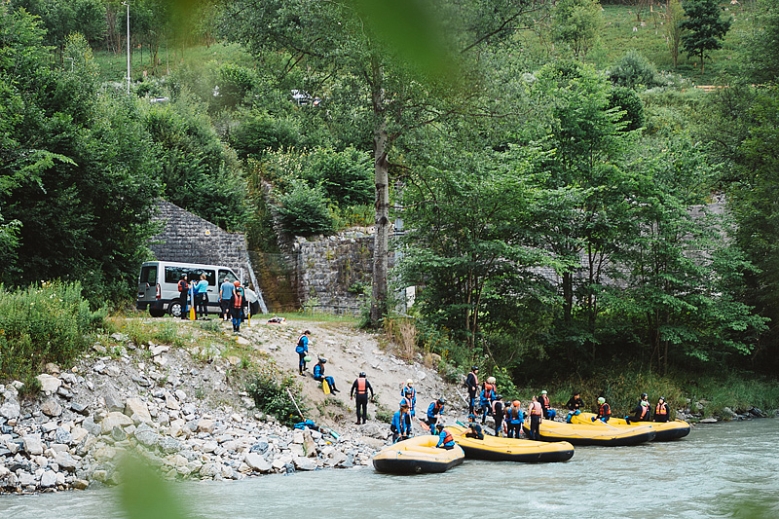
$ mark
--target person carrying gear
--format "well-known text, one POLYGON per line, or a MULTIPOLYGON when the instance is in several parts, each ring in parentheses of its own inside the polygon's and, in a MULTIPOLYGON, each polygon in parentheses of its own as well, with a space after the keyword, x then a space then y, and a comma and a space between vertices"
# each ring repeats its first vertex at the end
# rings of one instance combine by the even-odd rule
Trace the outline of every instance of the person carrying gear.
POLYGON ((443 423, 438 423, 436 426, 436 430, 439 437, 436 448, 442 448, 447 450, 451 450, 455 447, 455 443, 453 437, 450 432, 445 429, 443 423))
POLYGON ((393 442, 394 443, 410 438, 412 434, 412 424, 408 406, 404 404, 401 404, 399 410, 395 412, 391 423, 391 427, 393 442))
POLYGON ((546 390, 542 390, 539 398, 539 402, 541 403, 543 411, 543 418, 548 419, 553 421, 556 416, 556 411, 551 408, 550 401, 546 390))
POLYGON ((598 404, 599 406, 597 416, 592 418, 592 421, 600 420, 604 423, 607 423, 611 415, 611 411, 610 406, 606 401, 604 397, 598 397, 598 404))
POLYGON ((469 407, 469 414, 473 414, 475 409, 476 398, 479 388, 478 374, 479 368, 478 366, 474 365, 471 371, 468 375, 466 379, 465 385, 466 385, 469 397, 468 401, 469 407))
POLYGON ((439 416, 443 416, 444 412, 444 405, 446 401, 444 397, 441 397, 433 402, 432 401, 427 410, 427 423, 430 429, 431 433, 435 434, 434 433, 436 424, 439 416))
POLYGON ((329 376, 325 376, 325 364, 327 363, 327 359, 319 356, 318 362, 313 369, 313 375, 314 379, 318 381, 327 383, 331 391, 335 393, 340 392, 336 387, 333 377, 329 376))
POLYGON ((511 405, 506 411, 507 437, 519 439, 521 437, 522 425, 525 418, 523 410, 521 408, 521 402, 518 400, 514 400, 511 405))
POLYGON ((244 313, 244 309, 247 304, 243 290, 238 281, 234 281, 234 287, 233 294, 228 304, 232 318, 233 332, 240 332, 240 325, 242 321, 244 313))
POLYGON ((466 437, 471 438, 482 440, 484 439, 484 433, 481 425, 476 422, 476 415, 472 414, 469 414, 469 421, 467 425, 467 429, 465 435, 466 437))
POLYGON ((413 379, 408 379, 405 384, 401 390, 401 394, 402 398, 401 403, 405 401, 409 404, 411 417, 414 418, 415 416, 415 408, 417 400, 416 397, 416 390, 413 386, 413 379))
POLYGON ((482 414, 481 425, 485 424, 487 415, 491 413, 491 405, 496 396, 496 379, 493 377, 489 377, 482 387, 482 390, 480 394, 480 404, 482 408, 482 414))
POLYGON ((189 318, 188 314, 189 286, 186 274, 182 274, 177 286, 179 293, 180 317, 183 321, 189 318))
POLYGON ((670 411, 669 406, 665 400, 665 398, 661 396, 658 400, 658 402, 655 408, 654 417, 654 422, 665 422, 669 421, 670 411))
POLYGON ((306 363, 306 357, 308 353, 309 343, 309 337, 312 333, 308 330, 305 330, 302 335, 298 339, 295 351, 299 356, 299 373, 302 377, 304 375, 304 371, 307 370, 306 363))
POLYGON ((565 405, 569 411, 566 417, 566 423, 571 423, 572 416, 578 415, 581 413, 581 409, 585 407, 584 403, 580 396, 580 392, 575 392, 565 405))
MULTIPOLYGON (((356 404, 357 420, 356 424, 358 425, 366 423, 367 415, 368 393, 370 390, 370 399, 374 399, 374 392, 372 387, 367 380, 365 372, 360 372, 358 377, 353 383, 350 393, 350 399, 355 399, 356 404)), ((410 416, 408 418, 410 422, 410 416)))
POLYGON ((543 409, 542 405, 538 400, 538 396, 533 396, 529 406, 530 422, 530 440, 539 440, 540 436, 539 429, 543 416, 543 409))

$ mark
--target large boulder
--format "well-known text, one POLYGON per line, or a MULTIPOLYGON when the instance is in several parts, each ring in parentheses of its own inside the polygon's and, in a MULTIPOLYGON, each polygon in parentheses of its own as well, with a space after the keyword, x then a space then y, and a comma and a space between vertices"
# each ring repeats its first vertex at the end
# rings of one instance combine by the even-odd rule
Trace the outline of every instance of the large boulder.
POLYGON ((59 417, 62 413, 62 408, 60 404, 54 400, 48 400, 41 405, 41 412, 45 415, 51 417, 59 417))
POLYGON ((40 383, 42 392, 47 395, 51 395, 55 393, 61 387, 62 381, 58 377, 47 374, 41 374, 36 377, 40 383))
POLYGON ((101 434, 110 434, 116 426, 120 428, 135 424, 132 419, 124 414, 119 412, 109 412, 101 423, 101 434))
POLYGON ((271 464, 261 455, 256 453, 250 453, 246 455, 244 462, 251 468, 251 469, 258 472, 265 473, 271 472, 273 468, 271 464))
POLYGON ((19 418, 21 409, 19 403, 12 401, 6 401, 0 408, 0 416, 8 420, 11 420, 19 418))
POLYGON ((151 423, 152 419, 148 408, 145 402, 144 402, 139 398, 128 398, 125 403, 124 414, 134 420, 134 422, 143 423, 151 423))

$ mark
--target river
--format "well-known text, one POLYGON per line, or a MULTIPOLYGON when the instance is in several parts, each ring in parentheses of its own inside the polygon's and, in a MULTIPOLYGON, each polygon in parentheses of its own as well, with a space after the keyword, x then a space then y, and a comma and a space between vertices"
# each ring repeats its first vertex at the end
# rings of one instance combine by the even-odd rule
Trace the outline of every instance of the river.
MULTIPOLYGON (((548 517, 553 518, 721 518, 730 517, 767 519, 779 517, 779 419, 764 419, 741 423, 696 425, 688 437, 671 443, 654 443, 633 447, 577 447, 574 457, 566 463, 533 464, 468 461, 443 475, 391 476, 374 473, 372 468, 321 471, 251 478, 235 482, 190 482, 173 484, 192 519, 312 518, 317 519, 395 519, 548 517)), ((102 489, 31 496, 0 496, 0 519, 124 519, 127 515, 119 509, 116 489, 102 489)))

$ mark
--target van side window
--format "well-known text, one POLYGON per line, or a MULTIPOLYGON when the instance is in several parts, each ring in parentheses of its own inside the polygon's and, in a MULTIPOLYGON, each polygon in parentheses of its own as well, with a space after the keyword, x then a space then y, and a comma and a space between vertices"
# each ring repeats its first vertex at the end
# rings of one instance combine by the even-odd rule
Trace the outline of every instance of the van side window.
POLYGON ((165 282, 168 283, 177 284, 180 279, 182 275, 187 274, 189 279, 191 276, 189 268, 170 266, 165 266, 165 282))
POLYGON ((189 277, 191 280, 198 281, 202 273, 205 273, 209 286, 216 286, 216 274, 214 270, 192 269, 189 277))
POLYGON ((147 283, 150 285, 155 285, 157 282, 157 266, 146 266, 141 269, 140 283, 147 283))
POLYGON ((226 279, 229 282, 234 282, 238 280, 236 276, 231 271, 225 270, 220 270, 219 273, 219 284, 223 283, 226 279))

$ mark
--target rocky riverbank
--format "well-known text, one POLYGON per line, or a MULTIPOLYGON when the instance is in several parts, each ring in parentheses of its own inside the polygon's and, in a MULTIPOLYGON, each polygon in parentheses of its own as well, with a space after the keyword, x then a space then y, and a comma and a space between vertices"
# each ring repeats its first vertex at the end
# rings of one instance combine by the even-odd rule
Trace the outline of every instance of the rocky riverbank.
MULTIPOLYGON (((111 336, 112 347, 97 342, 90 353, 68 369, 50 363, 39 377, 41 392, 35 400, 20 399, 18 381, 0 386, 0 493, 27 493, 86 488, 96 484, 115 484, 120 479, 116 469, 123 451, 141 450, 168 478, 235 480, 255 475, 368 465, 373 454, 386 443, 389 433, 388 424, 373 420, 361 427, 350 425, 353 417, 348 400, 349 379, 360 370, 368 370, 380 405, 397 406, 400 384, 410 375, 426 380, 427 392, 440 393, 444 385, 433 371, 419 365, 410 365, 381 351, 370 336, 351 330, 322 329, 306 324, 315 330, 312 342, 317 353, 344 357, 340 369, 350 374, 333 373, 344 388, 336 408, 343 411, 331 421, 313 409, 310 417, 340 431, 334 435, 316 430, 293 430, 257 410, 253 400, 244 391, 238 374, 245 360, 221 345, 198 339, 185 348, 149 343, 135 344, 119 332, 111 336)), ((298 355, 283 355, 294 340, 300 326, 256 325, 229 339, 237 348, 275 363, 269 352, 279 353, 280 369, 290 369, 298 355)), ((300 380, 307 399, 315 406, 326 399, 316 383, 308 377, 300 380)), ((340 368, 334 361, 328 374, 340 368)), ((187 322, 175 326, 195 326, 187 322)))

